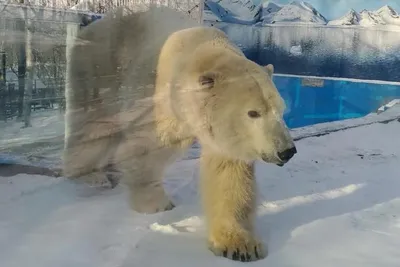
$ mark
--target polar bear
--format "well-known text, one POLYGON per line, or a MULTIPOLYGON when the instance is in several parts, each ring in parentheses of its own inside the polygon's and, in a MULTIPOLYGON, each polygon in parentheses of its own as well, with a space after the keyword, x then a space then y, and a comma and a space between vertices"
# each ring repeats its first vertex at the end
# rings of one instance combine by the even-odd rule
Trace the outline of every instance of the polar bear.
POLYGON ((113 177, 107 175, 107 166, 112 165, 122 172, 122 181, 130 190, 130 204, 137 212, 150 213, 172 209, 174 205, 162 188, 162 177, 167 166, 172 163, 196 140, 201 144, 200 170, 201 192, 208 232, 208 247, 214 254, 238 261, 253 261, 264 258, 267 254, 267 250, 257 237, 254 230, 254 217, 256 205, 256 187, 254 173, 254 161, 259 160, 283 166, 298 152, 283 119, 285 104, 272 80, 273 65, 263 67, 247 59, 240 49, 233 44, 223 32, 215 28, 202 26, 176 11, 165 8, 151 8, 146 11, 124 14, 119 10, 96 22, 80 32, 69 57, 66 92, 66 125, 64 157, 64 175, 69 178, 98 183, 113 181, 113 177))

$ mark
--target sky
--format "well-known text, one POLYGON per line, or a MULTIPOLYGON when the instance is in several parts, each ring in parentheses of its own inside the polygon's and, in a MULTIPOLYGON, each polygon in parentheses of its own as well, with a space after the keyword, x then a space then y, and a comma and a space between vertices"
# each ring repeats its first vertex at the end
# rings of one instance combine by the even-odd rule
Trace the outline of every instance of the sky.
MULTIPOLYGON (((338 18, 344 15, 352 8, 358 12, 364 9, 371 10, 375 10, 385 5, 389 5, 399 13, 400 13, 400 0, 304 0, 314 6, 321 14, 329 20, 338 18)), ((294 0, 271 0, 278 4, 288 4, 294 0)))

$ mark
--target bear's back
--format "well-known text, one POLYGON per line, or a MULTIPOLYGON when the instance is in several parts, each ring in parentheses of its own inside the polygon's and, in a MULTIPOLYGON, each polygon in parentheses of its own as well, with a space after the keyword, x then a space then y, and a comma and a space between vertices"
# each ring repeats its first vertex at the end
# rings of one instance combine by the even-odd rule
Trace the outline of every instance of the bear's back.
POLYGON ((159 54, 162 46, 170 34, 179 30, 199 24, 180 12, 166 7, 150 8, 143 12, 132 13, 122 7, 110 12, 103 18, 94 22, 79 32, 71 52, 70 61, 70 72, 67 79, 72 83, 70 98, 74 103, 82 103, 84 98, 93 95, 93 88, 100 88, 99 96, 103 102, 114 98, 117 90, 120 98, 126 99, 130 98, 139 99, 153 95, 154 90, 155 72, 159 54), (83 80, 88 86, 80 86, 83 80))
POLYGON ((70 70, 66 81, 71 84, 66 92, 69 109, 79 109, 89 102, 90 109, 95 110, 90 120, 102 120, 106 117, 114 120, 118 117, 122 124, 130 124, 129 121, 135 121, 139 117, 141 122, 152 120, 151 116, 152 104, 151 97, 154 93, 155 73, 158 58, 161 48, 171 33, 179 30, 198 25, 198 23, 180 12, 166 7, 151 7, 144 11, 132 13, 125 8, 118 8, 110 12, 103 18, 94 22, 80 31, 77 37, 69 58, 70 70))

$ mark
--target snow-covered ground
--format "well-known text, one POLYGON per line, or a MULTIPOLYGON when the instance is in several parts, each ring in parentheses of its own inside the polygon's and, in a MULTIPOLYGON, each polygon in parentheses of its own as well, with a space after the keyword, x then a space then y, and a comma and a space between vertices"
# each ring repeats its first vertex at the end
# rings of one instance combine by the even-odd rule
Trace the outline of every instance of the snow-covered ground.
MULTIPOLYGON (((50 111, 37 111, 32 113, 32 127, 26 128, 22 127, 23 123, 15 120, 4 122, 0 121, 0 163, 17 163, 56 169, 61 168, 61 158, 64 141, 64 115, 57 110, 50 111)), ((396 105, 380 114, 372 113, 364 117, 355 119, 338 121, 327 123, 323 123, 311 126, 292 129, 292 134, 295 139, 300 139, 312 136, 324 134, 331 132, 354 127, 395 119, 399 117, 400 111, 399 105, 396 105)), ((198 157, 198 145, 195 144, 188 152, 183 159, 192 159, 198 157)), ((359 80, 347 79, 340 79, 356 82, 359 80)), ((324 77, 324 79, 337 79, 333 78, 324 77)), ((295 75, 284 75, 296 77, 295 75)), ((392 84, 390 81, 384 83, 392 84)))
POLYGON ((63 114, 56 110, 52 111, 38 112, 32 112, 32 127, 27 128, 23 128, 23 123, 16 121, 0 122, 0 163, 10 163, 15 162, 33 165, 38 165, 55 168, 60 166, 62 149, 64 140, 64 118, 63 114))
MULTIPOLYGON (((398 138, 400 134, 399 107, 396 106, 378 115, 372 114, 363 118, 308 127, 293 131, 299 152, 289 164, 282 168, 259 162, 256 166, 257 181, 260 189, 257 223, 259 235, 269 246, 269 256, 264 260, 255 262, 253 266, 289 266, 398 267, 400 260, 400 183, 398 167, 400 162, 400 149, 398 138)), ((71 267, 191 266, 238 266, 244 264, 216 257, 206 249, 203 219, 198 197, 198 159, 187 157, 176 162, 168 171, 165 186, 177 205, 174 210, 154 215, 143 215, 131 211, 126 203, 127 193, 122 184, 111 190, 100 191, 59 178, 21 174, 9 177, 0 177, 0 266, 11 267, 71 267)), ((44 144, 53 140, 53 149, 32 150, 30 155, 42 155, 42 159, 54 157, 59 153, 54 144, 62 145, 62 115, 56 113, 35 118, 31 129, 22 129, 20 123, 0 124, 2 137, 1 150, 20 151, 34 147, 33 143, 40 141, 44 144)))

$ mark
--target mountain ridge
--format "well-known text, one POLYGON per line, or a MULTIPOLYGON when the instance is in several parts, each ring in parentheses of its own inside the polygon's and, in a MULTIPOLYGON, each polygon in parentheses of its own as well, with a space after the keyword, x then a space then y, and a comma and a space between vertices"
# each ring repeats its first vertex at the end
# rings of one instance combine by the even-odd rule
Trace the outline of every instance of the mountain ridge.
POLYGON ((358 12, 352 8, 344 15, 336 19, 328 20, 312 5, 305 1, 292 1, 285 5, 278 4, 273 1, 266 1, 257 6, 251 1, 254 10, 249 11, 249 1, 246 1, 246 7, 243 1, 233 4, 228 0, 206 0, 205 3, 205 20, 216 21, 235 22, 247 24, 267 25, 272 24, 305 24, 335 26, 359 26, 363 27, 384 26, 400 26, 400 16, 396 10, 389 5, 385 5, 375 10, 368 10, 364 9, 358 12))

